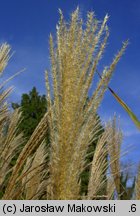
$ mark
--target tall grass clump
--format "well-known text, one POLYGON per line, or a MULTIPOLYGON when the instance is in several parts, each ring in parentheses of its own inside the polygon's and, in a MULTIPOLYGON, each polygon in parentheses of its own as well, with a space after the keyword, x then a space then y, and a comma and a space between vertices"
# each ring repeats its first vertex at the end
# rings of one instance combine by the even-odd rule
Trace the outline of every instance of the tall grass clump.
MULTIPOLYGON (((4 90, 4 86, 13 76, 7 80, 2 82, 0 86, 0 194, 1 198, 6 199, 22 199, 22 190, 24 186, 22 183, 23 177, 25 178, 26 174, 31 172, 24 172, 26 169, 27 160, 32 156, 32 161, 31 165, 34 169, 35 163, 38 163, 33 160, 39 160, 38 165, 40 167, 40 171, 43 163, 37 158, 39 157, 38 148, 42 151, 44 150, 40 146, 44 141, 47 129, 47 112, 44 116, 38 125, 31 137, 27 142, 23 137, 23 134, 18 132, 18 126, 21 120, 21 111, 18 109, 12 113, 9 111, 9 107, 6 101, 7 98, 11 92, 13 88, 9 88, 4 90), (16 164, 12 167, 12 159, 16 157, 17 159, 16 164), (24 145, 26 141, 26 144, 23 149, 23 143, 24 145), (18 154, 18 159, 17 157, 18 154)), ((8 61, 11 56, 10 51, 11 49, 9 45, 5 43, 5 44, 1 45, 0 50, 0 75, 2 78, 3 71, 7 65, 8 61)), ((44 179, 39 175, 40 179, 40 185, 44 179)), ((28 182, 24 180, 25 184, 28 182)))
MULTIPOLYGON (((116 192, 119 200, 121 191, 120 187, 121 183, 120 164, 120 154, 121 132, 117 130, 115 120, 111 123, 106 124, 102 133, 99 133, 101 129, 100 121, 97 112, 116 66, 124 52, 128 43, 129 42, 125 42, 120 50, 114 58, 110 66, 104 68, 101 75, 102 77, 97 84, 94 79, 98 64, 103 54, 109 35, 109 31, 107 26, 108 16, 107 14, 102 22, 98 21, 93 12, 87 13, 87 19, 85 24, 79 14, 78 7, 72 14, 69 22, 65 21, 62 11, 60 10, 60 19, 57 28, 55 39, 50 34, 50 49, 51 71, 46 71, 45 77, 46 81, 48 110, 27 142, 21 134, 17 133, 21 113, 20 109, 16 110, 11 114, 8 110, 8 108, 4 101, 12 89, 1 91, 0 96, 0 133, 1 137, 0 142, 0 175, 1 199, 53 199, 57 200, 84 199, 97 199, 102 198, 109 199, 113 199, 116 192), (89 179, 87 189, 87 194, 80 194, 81 182, 81 173, 86 169, 86 165, 90 167, 89 172, 89 179), (96 147, 93 153, 93 158, 91 163, 87 165, 86 161, 89 147, 93 141, 97 141, 96 147), (89 100, 87 100, 90 87, 94 83, 96 86, 89 100), (15 154, 19 154, 14 166, 10 166, 10 163, 15 154), (47 146, 45 141, 47 130, 49 130, 50 136, 50 142, 47 146), (101 197, 100 195, 106 186, 106 192, 101 197), (105 174, 110 166, 110 175, 105 174)), ((0 50, 0 66, 1 72, 5 67, 9 58, 10 47, 5 43, 0 50)))

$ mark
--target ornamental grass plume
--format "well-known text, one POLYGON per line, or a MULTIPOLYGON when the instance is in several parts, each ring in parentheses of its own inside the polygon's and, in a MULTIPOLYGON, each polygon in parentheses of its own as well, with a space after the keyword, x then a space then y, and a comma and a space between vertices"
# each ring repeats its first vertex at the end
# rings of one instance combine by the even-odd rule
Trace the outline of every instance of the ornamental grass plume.
MULTIPOLYGON (((50 168, 51 199, 79 199, 80 183, 80 175, 84 168, 86 155, 89 144, 97 137, 99 126, 96 116, 97 111, 117 63, 120 59, 126 48, 128 42, 125 42, 109 67, 105 67, 102 74, 102 78, 99 82, 88 103, 87 104, 88 93, 94 77, 97 66, 106 46, 109 33, 107 25, 108 15, 105 16, 103 22, 99 22, 92 11, 87 14, 87 21, 84 27, 83 22, 79 15, 79 10, 78 8, 72 13, 70 22, 68 24, 64 19, 62 11, 60 9, 60 18, 58 26, 57 24, 56 42, 55 44, 52 35, 50 35, 50 49, 51 69, 53 84, 49 83, 49 79, 48 72, 46 72, 46 79, 48 107, 49 112, 48 121, 50 131, 51 145, 50 168)), ((92 176, 89 185, 94 182, 92 176)), ((103 169, 105 165, 98 167, 103 169)), ((102 151, 102 145, 100 151, 99 149, 100 154, 102 151)), ((106 132, 105 138, 108 137, 106 132)), ((89 198, 93 197, 89 194, 89 198)), ((89 192, 91 187, 89 186, 89 192)))
POLYGON ((110 165, 111 175, 113 177, 114 181, 115 187, 118 197, 119 198, 121 191, 121 169, 120 160, 121 150, 122 138, 122 134, 121 130, 117 128, 116 117, 114 117, 114 118, 111 124, 113 124, 109 127, 111 128, 110 132, 111 138, 108 142, 108 153, 110 161, 109 160, 110 165))
POLYGON ((42 192, 40 185, 44 184, 46 182, 43 178, 47 175, 46 168, 47 161, 46 160, 47 155, 45 146, 47 142, 43 141, 41 145, 39 146, 37 150, 32 157, 29 157, 26 162, 26 164, 24 168, 25 170, 22 172, 24 173, 28 172, 28 175, 25 175, 25 177, 23 179, 22 185, 25 185, 25 187, 23 187, 23 195, 25 195, 24 199, 30 200, 31 199, 35 199, 36 195, 40 196, 44 193, 44 189, 42 192))
MULTIPOLYGON (((19 121, 21 114, 18 110, 11 114, 8 109, 8 105, 6 101, 7 97, 8 97, 12 90, 12 88, 10 88, 3 90, 4 85, 3 82, 0 86, 0 191, 1 189, 0 194, 1 195, 3 190, 7 185, 6 177, 8 176, 11 171, 11 161, 20 150, 20 146, 22 145, 24 140, 23 141, 22 133, 21 133, 17 135, 17 129, 19 121)), ((10 58, 10 50, 11 50, 10 46, 6 43, 0 46, 0 74, 2 78, 3 72, 3 71, 7 65, 8 61, 10 58)))

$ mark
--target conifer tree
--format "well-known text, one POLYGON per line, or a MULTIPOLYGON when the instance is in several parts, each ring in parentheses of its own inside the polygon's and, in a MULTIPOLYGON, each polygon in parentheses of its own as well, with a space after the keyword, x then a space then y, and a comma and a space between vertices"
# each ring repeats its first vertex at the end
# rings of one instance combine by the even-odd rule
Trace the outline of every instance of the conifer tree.
POLYGON ((21 107, 22 115, 22 121, 19 127, 21 131, 24 131, 25 137, 29 138, 40 121, 42 117, 43 117, 47 110, 47 103, 45 95, 39 95, 39 93, 37 91, 36 87, 33 87, 31 91, 29 93, 25 93, 22 95, 21 102, 20 104, 16 103, 12 103, 13 110, 19 107, 21 107))

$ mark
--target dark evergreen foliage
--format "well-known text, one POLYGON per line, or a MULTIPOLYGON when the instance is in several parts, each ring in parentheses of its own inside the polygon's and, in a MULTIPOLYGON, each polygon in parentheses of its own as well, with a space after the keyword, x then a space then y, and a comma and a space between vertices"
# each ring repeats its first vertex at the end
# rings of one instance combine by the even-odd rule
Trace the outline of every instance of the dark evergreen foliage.
POLYGON ((19 127, 20 127, 20 131, 23 131, 25 135, 25 137, 29 138, 40 121, 41 119, 44 115, 47 110, 47 103, 45 95, 40 96, 36 89, 36 87, 32 87, 34 88, 27 94, 27 93, 22 95, 21 102, 20 104, 14 103, 12 103, 13 110, 19 107, 21 107, 22 115, 22 121, 19 127))

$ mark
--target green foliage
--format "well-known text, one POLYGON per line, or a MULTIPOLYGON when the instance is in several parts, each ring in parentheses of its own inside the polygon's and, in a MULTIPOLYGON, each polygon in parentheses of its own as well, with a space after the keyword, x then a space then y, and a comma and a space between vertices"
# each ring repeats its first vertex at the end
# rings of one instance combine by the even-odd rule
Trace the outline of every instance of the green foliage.
POLYGON ((13 110, 19 107, 21 107, 22 115, 22 121, 20 125, 19 124, 20 130, 20 131, 24 131, 25 137, 29 138, 40 121, 42 117, 43 117, 47 110, 47 103, 45 95, 40 96, 36 89, 36 87, 32 87, 34 88, 27 94, 27 93, 22 95, 21 102, 20 104, 14 103, 12 103, 13 110))

